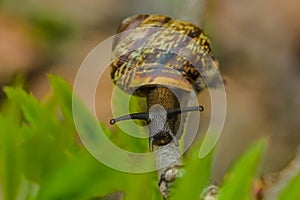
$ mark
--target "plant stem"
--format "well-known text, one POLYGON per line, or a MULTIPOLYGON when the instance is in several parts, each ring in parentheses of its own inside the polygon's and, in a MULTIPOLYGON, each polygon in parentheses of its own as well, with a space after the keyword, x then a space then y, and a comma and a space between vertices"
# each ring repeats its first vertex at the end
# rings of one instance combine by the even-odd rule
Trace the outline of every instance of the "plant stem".
POLYGON ((179 174, 180 167, 182 166, 182 162, 179 148, 175 144, 173 141, 166 145, 157 147, 155 147, 156 153, 155 157, 156 159, 156 164, 158 171, 159 179, 158 184, 160 192, 163 198, 164 199, 168 199, 168 198, 172 184, 178 176, 179 174))
POLYGON ((267 187, 265 191, 263 191, 264 195, 264 199, 267 200, 277 199, 281 190, 286 186, 289 181, 297 175, 300 171, 300 153, 299 149, 295 159, 286 167, 275 177, 274 176, 270 178, 273 179, 265 186, 267 187), (275 178, 275 182, 274 179, 274 177, 275 178))

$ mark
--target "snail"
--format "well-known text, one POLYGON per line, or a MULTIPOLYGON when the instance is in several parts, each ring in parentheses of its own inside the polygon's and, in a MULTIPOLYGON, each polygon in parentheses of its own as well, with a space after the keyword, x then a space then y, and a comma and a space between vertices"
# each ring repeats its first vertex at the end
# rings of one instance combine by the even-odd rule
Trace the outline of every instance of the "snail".
POLYGON ((187 107, 181 108, 179 102, 183 98, 193 90, 198 93, 208 87, 217 87, 222 81, 215 76, 215 70, 218 70, 218 63, 211 53, 210 40, 200 28, 186 21, 180 20, 174 20, 170 17, 159 15, 137 15, 125 19, 121 24, 118 30, 118 37, 115 38, 113 44, 113 57, 110 66, 112 79, 115 84, 124 91, 142 97, 146 97, 148 111, 141 113, 135 113, 119 117, 110 121, 111 125, 123 120, 132 119, 136 119, 145 120, 149 125, 150 136, 149 137, 149 146, 152 152, 154 144, 158 146, 167 144, 173 140, 176 145, 182 133, 182 128, 180 131, 180 114, 193 111, 203 111, 203 106, 187 107))

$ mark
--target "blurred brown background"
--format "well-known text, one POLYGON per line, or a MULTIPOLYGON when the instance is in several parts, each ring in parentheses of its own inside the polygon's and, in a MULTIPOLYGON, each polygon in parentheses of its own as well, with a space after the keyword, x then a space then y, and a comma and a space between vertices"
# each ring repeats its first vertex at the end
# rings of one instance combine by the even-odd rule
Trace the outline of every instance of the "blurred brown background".
MULTIPOLYGON (((277 0, 244 1, 222 0, 206 1, 206 9, 202 9, 196 1, 197 6, 191 6, 194 1, 177 1, 166 0, 162 1, 118 0, 86 1, 54 0, 50 1, 42 0, 0 0, 0 85, 7 85, 17 72, 25 75, 28 89, 37 97, 42 98, 49 92, 49 86, 46 73, 52 73, 57 74, 72 82, 81 63, 90 51, 103 40, 113 35, 123 18, 140 13, 153 13, 169 15, 176 18, 184 17, 200 23, 212 40, 214 53, 220 62, 221 68, 227 83, 227 98, 228 102, 227 117, 222 135, 220 139, 216 164, 216 181, 222 176, 236 157, 248 146, 259 138, 266 136, 270 139, 269 147, 263 168, 264 172, 275 172, 285 166, 295 156, 300 140, 300 28, 300 2, 295 0, 289 1, 277 0)), ((110 103, 112 85, 108 72, 100 82, 106 86, 97 93, 97 111, 100 121, 108 122, 111 116, 110 103)), ((207 94, 203 93, 199 98, 203 98, 203 105, 209 104, 207 94)), ((204 122, 209 120, 209 114, 202 114, 204 122)))

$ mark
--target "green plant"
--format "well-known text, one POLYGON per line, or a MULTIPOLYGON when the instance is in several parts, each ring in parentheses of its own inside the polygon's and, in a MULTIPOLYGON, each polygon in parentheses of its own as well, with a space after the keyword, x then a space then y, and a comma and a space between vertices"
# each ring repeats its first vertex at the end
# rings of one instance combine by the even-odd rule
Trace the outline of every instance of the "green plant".
MULTIPOLYGON (((62 79, 53 75, 49 76, 53 91, 49 98, 43 102, 38 100, 17 86, 4 88, 7 97, 2 104, 0 116, 0 181, 2 188, 3 199, 7 200, 24 199, 32 200, 37 199, 47 200, 54 199, 91 199, 103 197, 117 191, 122 199, 134 200, 139 199, 161 199, 157 186, 157 172, 142 174, 130 174, 117 171, 104 165, 92 157, 81 144, 76 133, 72 112, 72 88, 62 79)), ((263 140, 252 146, 235 164, 226 177, 220 191, 219 199, 251 199, 251 191, 252 183, 256 174, 260 159, 267 143, 263 140)), ((199 199, 202 191, 209 183, 213 152, 203 159, 198 159, 198 151, 201 143, 197 143, 190 151, 185 160, 184 175, 176 182, 171 195, 171 199, 199 199)), ((299 185, 299 175, 288 184, 281 194, 281 199, 295 199, 299 193, 296 189, 299 185)), ((112 132, 104 127, 106 136, 119 135, 123 140, 114 140, 118 145, 122 146, 131 142, 131 138, 123 136, 119 131, 112 132)), ((135 141, 131 147, 140 151, 146 146, 135 141)), ((87 113, 87 109, 82 105, 82 109, 87 113)), ((87 115, 92 121, 92 115, 87 115)), ((147 142, 142 139, 142 143, 147 142)))

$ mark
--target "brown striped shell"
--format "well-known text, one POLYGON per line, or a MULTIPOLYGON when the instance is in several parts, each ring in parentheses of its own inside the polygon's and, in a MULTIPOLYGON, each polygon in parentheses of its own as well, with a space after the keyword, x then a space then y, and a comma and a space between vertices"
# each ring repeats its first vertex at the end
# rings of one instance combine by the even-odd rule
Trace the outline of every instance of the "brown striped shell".
POLYGON ((148 88, 160 85, 176 88, 189 92, 193 89, 198 92, 202 90, 209 84, 218 86, 219 82, 213 75, 213 65, 217 65, 211 53, 210 43, 209 39, 200 28, 188 22, 180 20, 174 20, 169 17, 160 15, 137 15, 126 19, 121 24, 118 30, 119 36, 114 40, 113 49, 113 58, 111 64, 111 75, 113 82, 126 92, 134 92, 140 96, 145 96, 148 88), (202 80, 205 75, 206 83, 202 80), (190 52, 187 54, 181 55, 185 52, 190 52))

